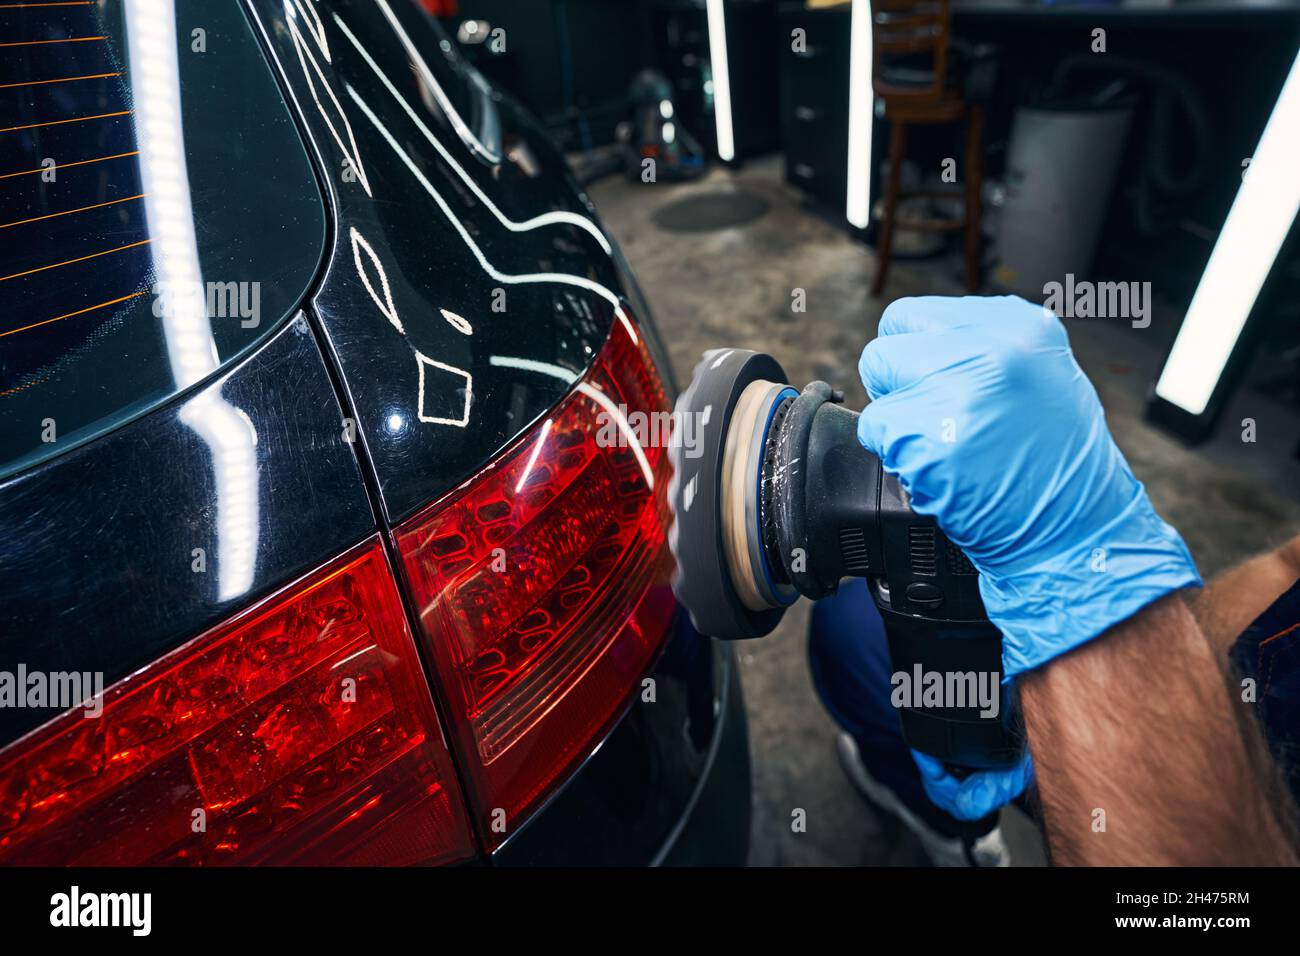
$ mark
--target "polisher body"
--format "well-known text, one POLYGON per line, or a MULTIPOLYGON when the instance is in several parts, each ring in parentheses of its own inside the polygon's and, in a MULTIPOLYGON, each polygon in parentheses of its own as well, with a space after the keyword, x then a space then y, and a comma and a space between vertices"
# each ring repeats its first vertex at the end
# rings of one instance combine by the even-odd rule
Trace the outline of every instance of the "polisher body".
POLYGON ((843 394, 818 381, 796 392, 771 356, 742 350, 708 352, 678 403, 677 415, 698 415, 704 423, 699 457, 691 459, 674 450, 675 475, 669 493, 676 520, 671 537, 677 561, 674 589, 700 631, 722 639, 753 638, 769 633, 800 594, 815 600, 835 593, 844 577, 865 577, 884 622, 897 688, 909 690, 896 695, 905 736, 912 747, 960 768, 992 768, 1013 765, 1021 752, 1009 689, 1001 683, 1001 635, 984 613, 977 570, 931 519, 913 512, 903 488, 856 439, 858 413, 842 407, 843 394))

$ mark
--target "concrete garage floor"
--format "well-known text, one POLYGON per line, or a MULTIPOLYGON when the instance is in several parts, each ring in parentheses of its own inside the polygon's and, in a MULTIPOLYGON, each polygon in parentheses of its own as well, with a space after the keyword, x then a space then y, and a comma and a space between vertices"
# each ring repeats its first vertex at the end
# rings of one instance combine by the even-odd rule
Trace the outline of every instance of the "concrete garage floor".
MULTIPOLYGON (((724 345, 773 352, 798 386, 819 377, 846 389, 851 407, 866 403, 855 365, 863 345, 874 336, 882 308, 895 297, 923 294, 962 294, 954 262, 894 263, 884 300, 871 299, 867 286, 875 264, 870 250, 803 206, 799 194, 782 182, 780 160, 774 156, 734 172, 715 168, 701 181, 687 185, 645 184, 611 176, 589 190, 605 224, 620 243, 643 285, 671 356, 678 383, 684 386, 703 350, 724 345), (744 225, 707 232, 668 232, 654 223, 655 211, 678 200, 737 188, 763 199, 770 209, 744 225), (790 309, 795 288, 806 292, 806 313, 790 309)), ((1240 445, 1225 424, 1212 447, 1194 452, 1141 420, 1146 388, 1159 367, 1163 346, 1103 320, 1074 320, 1068 324, 1075 352, 1100 392, 1114 436, 1164 518, 1180 528, 1207 577, 1300 530, 1297 470, 1286 454, 1300 436, 1300 422, 1262 399, 1244 395, 1224 418, 1239 422, 1238 412, 1259 417, 1261 435, 1256 445, 1240 445)), ((800 602, 771 637, 738 646, 751 728, 755 783, 751 862, 758 865, 923 864, 925 860, 914 838, 893 819, 875 812, 846 781, 833 748, 835 729, 814 694, 806 662, 807 602, 800 602), (806 811, 807 832, 792 832, 792 813, 806 811)), ((1007 810, 1002 818, 1016 864, 1041 865, 1045 859, 1035 825, 1017 810, 1007 810)))

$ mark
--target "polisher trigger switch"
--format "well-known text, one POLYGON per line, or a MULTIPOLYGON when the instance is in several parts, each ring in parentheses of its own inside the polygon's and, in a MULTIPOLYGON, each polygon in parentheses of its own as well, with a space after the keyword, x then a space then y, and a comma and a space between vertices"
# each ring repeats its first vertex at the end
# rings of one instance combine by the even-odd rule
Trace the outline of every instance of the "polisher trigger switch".
POLYGON ((913 582, 906 587, 906 597, 912 605, 929 610, 936 610, 941 606, 944 600, 944 595, 941 589, 935 585, 927 582, 913 582))

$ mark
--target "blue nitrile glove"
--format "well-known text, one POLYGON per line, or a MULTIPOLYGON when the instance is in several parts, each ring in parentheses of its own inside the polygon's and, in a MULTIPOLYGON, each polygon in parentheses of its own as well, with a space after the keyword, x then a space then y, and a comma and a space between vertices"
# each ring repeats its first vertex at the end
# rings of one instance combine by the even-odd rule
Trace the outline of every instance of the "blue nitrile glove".
POLYGON ((1010 769, 993 771, 978 771, 960 780, 948 772, 941 761, 913 749, 912 756, 920 771, 923 786, 930 801, 956 818, 967 821, 978 820, 997 810, 1022 794, 1033 781, 1033 765, 1028 750, 1023 752, 1018 763, 1010 769))
POLYGON ((1047 310, 1015 297, 921 297, 896 300, 884 312, 877 337, 862 353, 858 370, 872 400, 859 419, 858 438, 904 486, 916 512, 932 516, 981 572, 980 589, 989 618, 1002 630, 1004 680, 1034 668, 1093 638, 1169 592, 1201 583, 1193 561, 1178 533, 1159 518, 1110 436, 1098 397, 1072 355, 1063 324, 1047 310))

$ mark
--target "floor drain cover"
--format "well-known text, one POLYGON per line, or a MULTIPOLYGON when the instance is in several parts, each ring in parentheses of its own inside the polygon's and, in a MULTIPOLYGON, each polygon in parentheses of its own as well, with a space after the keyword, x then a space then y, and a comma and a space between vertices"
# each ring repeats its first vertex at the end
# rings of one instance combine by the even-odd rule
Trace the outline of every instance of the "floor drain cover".
POLYGON ((769 208, 768 203, 755 195, 742 191, 720 191, 692 195, 668 204, 654 213, 653 220, 659 227, 669 231, 682 232, 707 232, 741 225, 761 217, 769 208))

